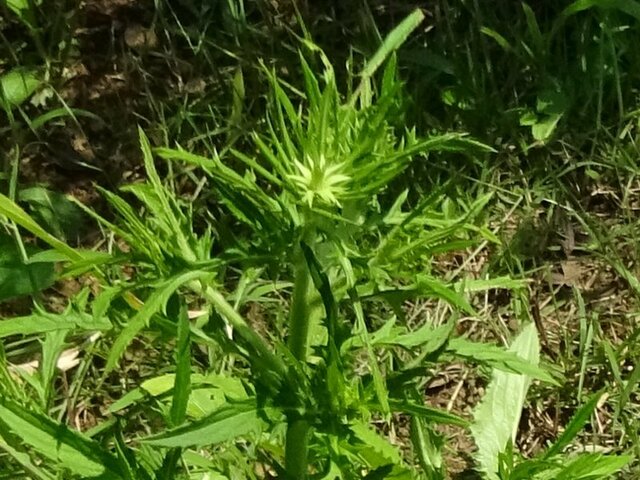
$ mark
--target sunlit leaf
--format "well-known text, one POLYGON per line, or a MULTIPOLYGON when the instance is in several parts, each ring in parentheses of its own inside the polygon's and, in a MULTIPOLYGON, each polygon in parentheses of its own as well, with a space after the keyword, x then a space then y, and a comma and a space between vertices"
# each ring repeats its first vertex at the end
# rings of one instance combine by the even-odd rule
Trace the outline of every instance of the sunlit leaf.
MULTIPOLYGON (((475 442, 478 448, 476 458, 482 471, 486 474, 487 478, 498 480, 498 473, 499 456, 505 449, 510 441, 514 443, 522 410, 531 379, 528 375, 509 373, 499 370, 494 370, 490 384, 481 402, 474 411, 474 421, 470 428, 475 442)), ((509 350, 534 366, 538 365, 540 349, 535 324, 528 324, 513 342, 509 350)))
POLYGON ((177 275, 170 279, 165 281, 158 285, 138 312, 131 318, 114 343, 111 348, 105 369, 105 374, 113 369, 129 344, 135 337, 149 322, 152 316, 163 310, 170 296, 181 286, 186 283, 199 279, 210 277, 210 273, 196 270, 190 271, 177 275))
POLYGON ((272 408, 259 408, 254 399, 245 401, 228 403, 213 413, 197 421, 160 434, 142 439, 146 444, 173 448, 178 447, 186 447, 218 444, 254 432, 260 432, 266 425, 263 418, 265 414, 272 415, 277 414, 277 410, 272 408))
POLYGON ((47 417, 27 411, 22 407, 0 397, 0 421, 9 431, 18 436, 24 444, 28 445, 51 461, 75 474, 85 478, 99 477, 103 479, 117 479, 121 478, 115 459, 97 443, 47 417))
POLYGON ((20 105, 31 96, 40 85, 41 81, 36 71, 21 68, 17 68, 0 75, 0 107, 8 110, 16 107, 20 105))

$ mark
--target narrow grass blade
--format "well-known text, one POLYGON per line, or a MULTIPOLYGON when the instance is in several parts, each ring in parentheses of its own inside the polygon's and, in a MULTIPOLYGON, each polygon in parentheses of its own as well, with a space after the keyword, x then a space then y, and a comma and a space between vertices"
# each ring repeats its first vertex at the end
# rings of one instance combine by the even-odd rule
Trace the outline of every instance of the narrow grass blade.
POLYGON ((424 13, 420 10, 416 9, 409 15, 396 27, 389 33, 377 51, 366 64, 360 75, 365 79, 371 77, 390 55, 402 45, 413 31, 421 24, 425 17, 424 13))
POLYGON ((481 33, 491 38, 506 52, 512 53, 515 51, 509 42, 501 34, 494 30, 485 26, 480 28, 481 33))
POLYGON ((591 416, 604 392, 603 389, 595 394, 583 405, 579 409, 574 415, 569 423, 565 428, 563 432, 550 448, 544 453, 544 458, 549 459, 553 456, 561 453, 570 443, 587 422, 591 416))
POLYGON ((90 111, 74 108, 69 109, 67 108, 57 108, 48 111, 32 120, 30 124, 31 129, 36 130, 44 126, 48 122, 57 118, 66 117, 72 115, 80 117, 85 117, 100 123, 101 124, 105 124, 104 120, 90 111))
MULTIPOLYGON (((176 318, 177 326, 177 342, 175 354, 176 366, 176 373, 174 378, 172 399, 169 417, 169 424, 175 427, 185 422, 191 391, 191 363, 190 340, 190 327, 186 303, 175 295, 170 301, 167 310, 168 317, 176 318)), ((172 448, 165 455, 161 466, 156 473, 156 480, 171 480, 175 478, 178 462, 182 454, 182 448, 172 448)))
POLYGON ((640 20, 640 2, 633 0, 577 0, 565 8, 560 14, 559 18, 566 18, 594 7, 614 9, 621 11, 639 20, 640 20))

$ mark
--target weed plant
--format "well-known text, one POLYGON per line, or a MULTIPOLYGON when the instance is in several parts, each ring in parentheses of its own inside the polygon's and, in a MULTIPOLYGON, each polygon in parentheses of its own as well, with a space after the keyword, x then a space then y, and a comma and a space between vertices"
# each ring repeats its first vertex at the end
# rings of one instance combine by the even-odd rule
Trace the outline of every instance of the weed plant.
MULTIPOLYGON (((439 156, 453 153, 485 162, 495 151, 461 133, 423 135, 404 125, 410 103, 400 78, 397 51, 425 18, 416 10, 391 31, 357 75, 351 59, 343 86, 326 54, 307 36, 300 41, 299 61, 303 90, 284 82, 277 70, 263 63, 260 69, 269 86, 267 113, 250 136, 251 148, 239 143, 230 128, 226 147, 203 156, 181 147, 153 149, 143 130, 138 131, 147 180, 122 187, 119 193, 100 188, 116 217, 108 218, 77 201, 74 207, 96 220, 108 238, 104 248, 94 251, 68 246, 44 205, 63 201, 32 191, 50 233, 16 203, 16 173, 12 173, 13 195, 0 195, 0 214, 19 247, 2 238, 2 261, 21 282, 0 288, 0 298, 41 291, 56 279, 91 278, 92 288, 81 289, 63 312, 49 313, 37 298, 33 314, 0 321, 0 432, 0 447, 8 474, 40 478, 170 479, 175 478, 423 478, 446 479, 442 427, 468 429, 477 443, 477 470, 488 479, 604 479, 624 469, 633 456, 566 452, 604 398, 602 390, 584 399, 557 438, 533 457, 519 454, 515 441, 531 383, 557 387, 566 379, 540 362, 538 332, 531 322, 521 321, 508 349, 475 341, 455 331, 460 319, 478 317, 473 295, 503 288, 522 299, 525 283, 510 276, 481 279, 443 279, 434 268, 434 257, 481 245, 500 245, 500 239, 486 226, 485 211, 496 195, 481 188, 458 198, 449 184, 415 196, 402 179, 418 164, 429 165, 439 156), (471 419, 429 405, 424 385, 453 360, 490 371, 491 380, 471 419), (113 385, 140 349, 157 363, 139 384, 95 416, 96 425, 82 432, 68 426, 88 383, 98 393, 113 385), (68 392, 61 397, 59 370, 72 342, 86 349, 68 392), (436 301, 444 313, 415 323, 408 320, 407 302, 436 301), (41 354, 35 370, 8 361, 34 350, 41 354), (176 187, 180 174, 200 185, 190 197, 176 187), (25 231, 49 248, 36 251, 21 241, 25 231), (201 194, 208 212, 204 219, 194 211, 201 194), (269 313, 250 315, 256 305, 269 313), (392 439, 400 431, 402 449, 392 439)), ((480 33, 505 51, 526 58, 546 55, 544 46, 556 45, 557 32, 573 17, 597 5, 577 1, 559 14, 548 33, 531 6, 521 6, 530 38, 516 42, 484 23, 480 33)), ((537 92, 537 106, 521 111, 520 121, 541 144, 551 139, 570 111, 554 86, 537 92)), ((8 115, 31 94, 23 73, 22 80, 9 84, 3 76, 3 102, 8 115)), ((242 2, 229 2, 226 20, 239 39, 245 30, 242 2)), ((580 350, 588 353, 595 333, 584 316, 580 350)), ((466 102, 455 88, 445 93, 445 101, 467 113, 466 102)), ((246 90, 241 69, 233 78, 237 106, 246 90)), ((597 15, 615 12, 633 16, 633 7, 598 6, 597 15)), ((476 86, 491 79, 486 71, 465 77, 476 86)), ((605 350, 614 366, 621 351, 605 350)), ((14 1, 8 5, 20 15, 27 11, 14 1)), ((242 111, 237 107, 231 121, 238 121, 242 111)), ((469 98, 491 98, 485 91, 469 98)), ((625 394, 630 388, 617 376, 625 394)))

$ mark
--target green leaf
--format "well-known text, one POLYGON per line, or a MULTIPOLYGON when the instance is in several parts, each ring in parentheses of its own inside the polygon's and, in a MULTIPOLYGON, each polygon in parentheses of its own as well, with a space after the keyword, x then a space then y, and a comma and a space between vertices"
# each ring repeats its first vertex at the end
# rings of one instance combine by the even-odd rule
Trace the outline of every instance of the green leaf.
POLYGON ((391 399, 389 402, 393 411, 412 415, 432 423, 455 425, 465 427, 469 426, 469 422, 466 420, 454 414, 435 408, 424 405, 417 404, 409 401, 391 399))
POLYGON ((576 459, 570 460, 568 464, 559 472, 555 474, 554 480, 588 480, 607 479, 618 472, 634 458, 632 455, 605 455, 598 453, 588 453, 579 455, 576 459))
POLYGON ((30 9, 30 4, 39 5, 42 3, 42 0, 5 0, 7 7, 11 10, 23 20, 26 20, 26 16, 30 9))
POLYGON ((534 111, 530 110, 525 110, 521 115, 519 119, 519 124, 522 126, 531 126, 531 127, 537 124, 538 122, 538 116, 534 111))
POLYGON ((104 373, 105 375, 113 369, 129 344, 135 337, 149 322, 152 316, 163 310, 170 296, 181 286, 186 283, 212 276, 207 272, 195 270, 186 272, 175 276, 157 286, 144 304, 136 314, 128 323, 122 331, 114 343, 110 351, 104 373))
POLYGON ((180 300, 175 300, 179 302, 179 307, 177 312, 168 312, 172 315, 177 315, 177 342, 175 355, 176 365, 176 374, 170 416, 172 424, 175 426, 179 425, 185 421, 186 415, 191 389, 191 356, 190 327, 186 304, 180 300))
MULTIPOLYGON (((411 331, 404 327, 395 326, 395 317, 392 317, 385 325, 371 335, 370 340, 372 346, 382 345, 389 346, 397 346, 409 349, 419 348, 422 354, 429 354, 438 350, 444 346, 451 336, 455 327, 455 322, 451 321, 446 324, 435 327, 428 323, 415 330, 411 331)), ((348 339, 345 343, 343 348, 361 348, 365 345, 360 338, 354 336, 348 339)))
MULTIPOLYGON (((54 267, 53 263, 44 262, 36 263, 26 263, 23 261, 22 254, 11 237, 4 235, 0 233, 0 301, 23 295, 31 294, 42 290, 49 287, 54 283, 55 275, 54 267)), ((38 251, 30 246, 25 246, 27 255, 34 254, 38 251)))
MULTIPOLYGON (((500 455, 510 442, 514 442, 522 410, 531 380, 530 376, 504 372, 499 370, 494 370, 491 381, 481 402, 474 411, 474 421, 470 428, 475 442, 478 448, 476 458, 482 471, 492 480, 499 480, 497 475, 500 455)), ((528 324, 515 339, 509 350, 534 366, 538 365, 540 349, 535 324, 528 324)))
POLYGON ((538 120, 538 122, 531 127, 532 133, 534 139, 541 142, 545 142, 550 138, 563 115, 561 114, 553 114, 542 118, 538 120))
POLYGON ((39 219, 40 223, 51 230, 58 238, 65 239, 76 236, 82 224, 82 212, 75 203, 69 200, 65 195, 40 187, 25 188, 19 192, 19 200, 28 203, 33 210, 35 217, 39 219))
POLYGON ((447 351, 453 354, 467 359, 473 361, 484 363, 496 369, 504 372, 527 375, 533 378, 557 385, 557 381, 545 370, 537 365, 537 360, 535 363, 527 360, 511 349, 507 351, 497 346, 485 343, 473 342, 463 338, 459 337, 450 340, 447 346, 447 351))
POLYGON ((12 109, 20 105, 31 96, 40 85, 41 81, 34 70, 28 70, 21 68, 16 68, 0 76, 0 106, 6 110, 12 109))
POLYGON ((42 358, 39 367, 42 397, 41 398, 41 404, 43 408, 47 408, 54 388, 53 382, 56 374, 56 365, 65 345, 65 340, 68 330, 55 330, 46 333, 42 342, 42 358))
POLYGON ((371 77, 387 58, 390 54, 399 48, 406 40, 411 33, 421 24, 425 17, 424 13, 421 10, 417 9, 410 14, 396 27, 387 35, 382 44, 376 52, 366 64, 361 74, 364 79, 371 77))
POLYGON ((265 421, 261 418, 265 415, 271 416, 279 412, 273 408, 259 408, 256 403, 255 398, 240 402, 228 403, 218 410, 200 420, 157 435, 141 439, 146 444, 171 448, 210 445, 221 443, 254 432, 258 432, 265 428, 265 421))
POLYGON ((558 439, 554 443, 544 454, 544 458, 548 459, 553 456, 562 453, 565 447, 569 445, 590 418, 605 390, 601 390, 595 394, 583 405, 577 411, 558 439))
POLYGON ((376 462, 369 460, 371 466, 376 467, 390 462, 396 465, 402 465, 402 458, 398 448, 393 445, 386 439, 382 437, 375 431, 370 428, 366 423, 358 422, 350 425, 349 428, 354 434, 358 440, 365 444, 367 448, 376 453, 380 459, 376 462))
POLYGON ((92 315, 81 312, 71 306, 61 314, 49 313, 39 309, 34 313, 28 316, 11 318, 0 321, 0 338, 6 337, 12 335, 32 335, 63 330, 82 330, 86 331, 95 330, 108 330, 113 327, 110 322, 104 317, 95 319, 92 315))
MULTIPOLYGON (((191 379, 192 386, 187 407, 187 415, 192 418, 199 419, 224 405, 227 398, 238 400, 245 400, 247 396, 241 379, 215 374, 209 374, 205 376, 200 374, 192 374, 191 379)), ((116 413, 151 396, 167 401, 166 394, 174 388, 176 374, 168 374, 149 379, 143 382, 140 387, 129 392, 109 406, 109 412, 116 413)))
POLYGON ((22 10, 27 10, 29 7, 29 0, 5 0, 7 7, 19 15, 22 10))
POLYGON ((36 222, 20 207, 14 202, 4 195, 0 193, 0 213, 20 226, 24 228, 59 252, 65 255, 71 260, 84 260, 83 255, 66 244, 47 232, 36 222))
POLYGON ((460 294, 451 288, 444 282, 434 277, 422 275, 418 279, 416 288, 422 295, 432 295, 438 298, 445 300, 453 306, 461 310, 470 315, 475 315, 475 312, 467 300, 460 294))
MULTIPOLYGON (((103 479, 121 479, 115 459, 97 443, 92 441, 78 432, 71 430, 64 425, 60 424, 45 416, 27 411, 22 407, 0 397, 0 423, 4 425, 25 444, 31 447, 54 463, 76 475, 86 478, 99 477, 103 479)), ((5 439, 8 443, 11 439, 5 439)))

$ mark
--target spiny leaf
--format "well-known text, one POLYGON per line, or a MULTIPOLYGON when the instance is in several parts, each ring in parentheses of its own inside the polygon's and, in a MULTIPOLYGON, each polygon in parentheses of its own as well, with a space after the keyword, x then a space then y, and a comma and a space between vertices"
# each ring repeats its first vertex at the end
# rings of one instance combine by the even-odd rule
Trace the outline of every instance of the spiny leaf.
POLYGON ((580 455, 576 458, 572 460, 559 472, 554 476, 554 480, 588 480, 607 479, 619 471, 634 458, 630 455, 605 455, 598 453, 587 453, 580 455))
POLYGON ((419 417, 429 422, 461 426, 465 427, 469 425, 468 421, 454 414, 438 409, 408 401, 391 399, 389 402, 391 407, 394 411, 412 415, 419 417))
POLYGON ((115 459, 97 443, 45 416, 30 412, 6 399, 0 397, 0 422, 21 439, 24 443, 52 461, 71 472, 84 478, 99 477, 103 479, 121 479, 120 473, 115 459))
POLYGON ((367 352, 369 367, 371 369, 376 397, 380 403, 381 411, 384 416, 388 416, 390 412, 387 387, 383 378, 380 367, 371 343, 364 316, 363 308, 355 288, 351 288, 349 292, 356 316, 358 327, 358 335, 364 343, 367 352))
POLYGON ((56 314, 38 310, 33 314, 26 316, 7 319, 0 322, 0 338, 6 337, 12 335, 31 335, 68 329, 77 330, 107 330, 112 327, 111 323, 106 319, 102 317, 94 319, 91 315, 76 311, 70 307, 62 314, 56 314))
POLYGON ((472 361, 481 362, 501 371, 519 374, 524 374, 537 379, 545 381, 552 384, 557 384, 557 381, 545 370, 534 363, 527 360, 511 349, 509 351, 497 346, 484 343, 473 342, 461 337, 450 340, 447 346, 447 351, 457 356, 463 357, 472 361))
POLYGON ((365 423, 358 422, 350 425, 349 428, 361 442, 374 451, 381 457, 377 464, 372 465, 377 466, 390 462, 396 465, 402 465, 402 459, 399 450, 386 439, 382 437, 365 423))
POLYGON ((277 414, 277 410, 273 408, 259 408, 254 398, 240 402, 228 403, 218 410, 196 422, 182 426, 164 433, 142 439, 145 444, 172 448, 179 447, 186 447, 218 444, 254 432, 258 432, 264 428, 265 423, 261 416, 266 414, 270 416, 277 414))
POLYGON ((195 270, 177 275, 163 282, 152 293, 144 304, 136 314, 128 323, 122 331, 114 343, 109 354, 105 368, 105 375, 114 368, 128 345, 134 338, 148 323, 152 316, 162 310, 165 306, 169 298, 173 293, 177 289, 184 284, 195 280, 211 276, 211 273, 195 270))

